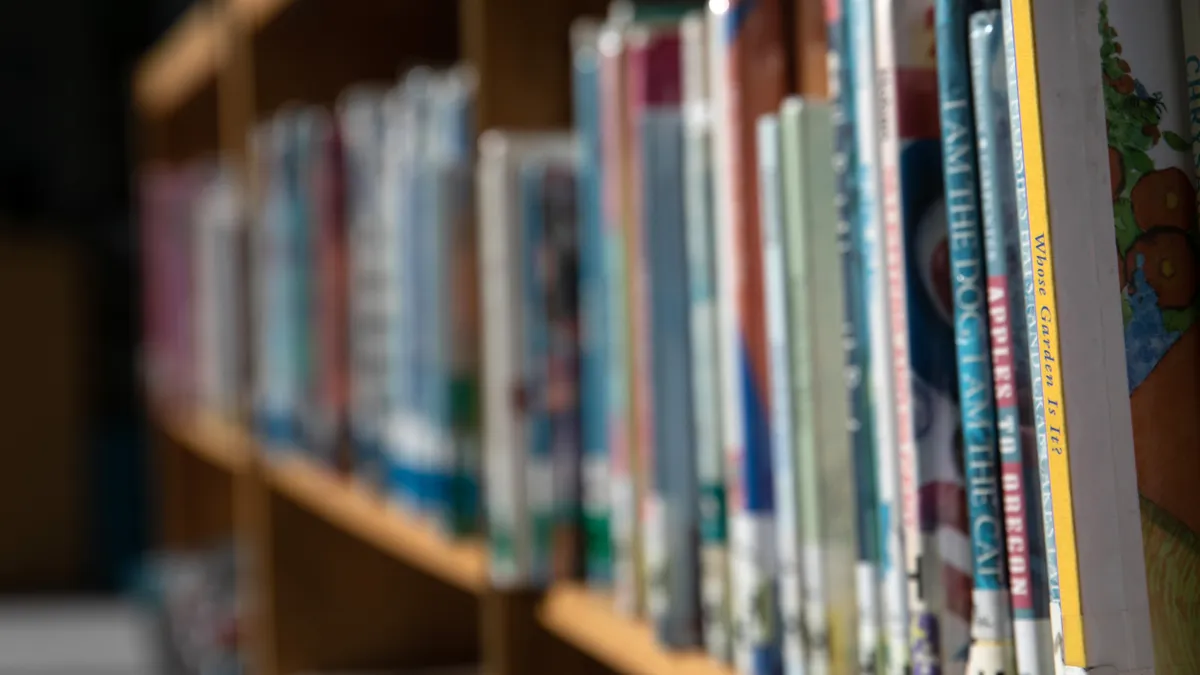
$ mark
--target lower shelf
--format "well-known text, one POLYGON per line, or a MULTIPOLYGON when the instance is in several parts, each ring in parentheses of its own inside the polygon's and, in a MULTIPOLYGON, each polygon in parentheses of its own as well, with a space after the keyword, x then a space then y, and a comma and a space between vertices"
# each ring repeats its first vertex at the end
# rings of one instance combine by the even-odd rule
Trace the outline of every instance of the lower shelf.
POLYGON ((486 559, 484 547, 477 541, 454 542, 447 540, 432 527, 409 516, 389 504, 380 496, 371 494, 351 479, 338 476, 303 459, 285 458, 266 461, 266 472, 270 487, 286 498, 383 551, 453 585, 478 595, 487 588, 486 559))
POLYGON ((733 669, 698 651, 676 652, 666 650, 657 642, 653 630, 644 622, 621 616, 612 609, 610 599, 576 584, 559 584, 547 593, 539 611, 539 619, 548 630, 614 670, 632 675, 734 675, 733 669))

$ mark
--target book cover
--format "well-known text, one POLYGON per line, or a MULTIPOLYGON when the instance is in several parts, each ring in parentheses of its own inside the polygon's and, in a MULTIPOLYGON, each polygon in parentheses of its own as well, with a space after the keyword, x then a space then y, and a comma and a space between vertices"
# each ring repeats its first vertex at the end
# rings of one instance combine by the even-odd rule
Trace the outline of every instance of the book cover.
MULTIPOLYGON (((773 486, 775 495, 775 535, 783 668, 785 673, 806 673, 810 667, 810 647, 817 647, 824 634, 812 635, 805 611, 808 575, 820 571, 806 567, 802 549, 812 545, 802 528, 801 504, 805 499, 800 486, 799 465, 796 459, 799 450, 794 430, 792 341, 804 340, 804 336, 791 334, 790 311, 787 262, 785 255, 783 201, 784 185, 781 174, 780 120, 777 115, 769 114, 758 118, 756 137, 758 184, 763 246, 763 284, 768 346, 767 372, 771 400, 770 409, 773 486)), ((813 661, 828 655, 812 653, 813 661)))
POLYGON ((808 650, 808 672, 857 672, 857 654, 854 486, 853 459, 846 430, 849 403, 845 395, 843 321, 828 319, 824 308, 832 304, 840 318, 844 300, 836 203, 824 197, 836 193, 832 112, 829 104, 804 98, 789 98, 782 105, 784 210, 783 221, 787 287, 796 482, 800 517, 800 564, 803 602, 802 633, 808 650))
POLYGON ((987 294, 993 379, 1001 469, 1001 489, 1017 671, 1023 675, 1048 675, 1054 671, 1049 612, 1050 602, 1043 522, 1042 494, 1033 416, 1034 398, 1029 366, 1030 343, 1024 319, 1026 308, 1026 281, 1021 273, 1021 243, 1019 237, 1007 72, 1000 11, 988 10, 971 15, 970 44, 987 278, 987 294))
MULTIPOLYGON (((1127 373, 1156 673, 1189 673, 1200 668, 1200 506, 1190 476, 1200 475, 1200 422, 1194 413, 1200 393, 1200 326, 1195 325, 1198 297, 1195 157, 1191 151, 1189 102, 1194 98, 1181 58, 1182 45, 1175 3, 1165 1, 1143 6, 1099 2, 1100 64, 1107 123, 1108 150, 1127 373)), ((1070 642, 1067 606, 1063 604, 1067 666, 1089 666, 1070 642)), ((1054 483, 1055 516, 1059 515, 1058 482, 1054 483)), ((1058 528, 1060 565, 1063 549, 1058 528)))
POLYGON ((724 464, 721 442, 717 332, 715 312, 714 223, 712 136, 712 102, 709 84, 711 78, 710 27, 705 14, 699 11, 686 16, 681 23, 683 79, 684 146, 683 150, 687 263, 691 303, 689 311, 690 322, 693 431, 700 504, 700 581, 704 642, 708 653, 721 662, 729 662, 731 654, 729 579, 724 464))
POLYGON ((629 34, 631 89, 635 89, 633 121, 639 155, 642 254, 641 265, 645 275, 650 355, 652 406, 655 414, 653 443, 642 449, 648 488, 643 504, 645 573, 648 581, 648 608, 661 643, 671 648, 686 648, 701 645, 699 589, 699 498, 693 423, 687 251, 685 237, 683 164, 682 56, 679 29, 675 26, 647 29, 636 27, 629 34))
POLYGON ((727 349, 722 380, 723 411, 730 532, 731 580, 735 629, 735 662, 742 673, 774 673, 780 671, 780 642, 774 542, 774 496, 771 460, 770 399, 766 373, 767 351, 762 264, 762 242, 756 166, 755 125, 758 116, 776 111, 787 87, 787 56, 783 33, 781 6, 779 0, 739 0, 710 6, 724 38, 719 59, 724 89, 714 130, 725 138, 719 142, 720 180, 729 180, 721 196, 717 246, 726 253, 718 259, 719 297, 718 306, 727 349))
POLYGON ((607 286, 612 283, 607 274, 603 204, 604 160, 600 108, 599 50, 600 26, 592 20, 582 19, 572 25, 572 84, 576 130, 579 136, 580 160, 576 184, 579 226, 580 382, 583 529, 586 579, 590 585, 606 589, 612 585, 613 568, 611 536, 611 486, 609 480, 609 402, 610 350, 607 286))
POLYGON ((824 3, 827 31, 830 103, 834 138, 833 166, 836 183, 837 232, 843 287, 843 309, 844 383, 847 394, 847 431, 853 460, 856 557, 855 590, 857 623, 854 642, 857 648, 858 673, 865 674, 877 673, 880 653, 880 601, 878 505, 873 436, 873 415, 868 378, 870 364, 866 278, 861 254, 864 248, 860 219, 858 167, 859 157, 856 140, 856 101, 855 62, 863 57, 853 42, 854 8, 850 0, 831 0, 824 3))
POLYGON ((979 174, 972 96, 972 76, 968 44, 969 14, 985 3, 936 0, 935 13, 945 210, 948 231, 949 283, 952 299, 954 340, 957 354, 957 387, 961 451, 960 463, 969 525, 971 600, 962 617, 970 621, 967 672, 1015 672, 1008 576, 1001 511, 1000 475, 987 308, 983 233, 979 197, 979 174))

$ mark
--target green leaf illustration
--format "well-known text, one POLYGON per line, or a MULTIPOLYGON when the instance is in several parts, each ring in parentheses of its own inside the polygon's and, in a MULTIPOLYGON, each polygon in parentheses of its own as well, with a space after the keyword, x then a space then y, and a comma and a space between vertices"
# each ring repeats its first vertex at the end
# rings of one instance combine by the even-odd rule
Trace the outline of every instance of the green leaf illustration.
POLYGON ((1134 149, 1128 149, 1124 155, 1126 165, 1128 169, 1139 174, 1145 174, 1154 170, 1154 165, 1152 160, 1145 152, 1134 149))
POLYGON ((1179 151, 1190 151, 1192 145, 1188 141, 1179 135, 1171 131, 1165 131, 1163 134, 1163 138, 1172 149, 1179 151))

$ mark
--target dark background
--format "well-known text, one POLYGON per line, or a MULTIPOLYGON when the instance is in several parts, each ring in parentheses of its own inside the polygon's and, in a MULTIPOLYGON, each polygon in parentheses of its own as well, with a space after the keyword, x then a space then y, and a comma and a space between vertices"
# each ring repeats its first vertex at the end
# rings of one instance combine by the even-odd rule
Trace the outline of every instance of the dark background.
POLYGON ((10 521, 29 523, 28 535, 0 550, 0 590, 94 587, 109 588, 129 582, 153 524, 146 508, 144 417, 136 384, 136 339, 139 327, 135 203, 132 192, 136 125, 130 98, 132 74, 138 57, 185 11, 192 0, 0 0, 0 266, 0 317, 0 429, 18 429, 0 438, 0 455, 13 458, 9 475, 0 474, 0 528, 10 521), (64 384, 46 383, 45 368, 63 358, 62 353, 82 353, 83 373, 68 373, 64 384), (38 536, 53 537, 63 526, 71 529, 60 544, 40 544, 38 536), (46 326, 73 326, 65 343, 46 326), (79 405, 54 412, 59 401, 74 397, 79 405), (72 279, 67 291, 55 291, 56 279, 72 279), (68 549, 74 559, 67 565, 54 558, 68 549), (46 485, 26 486, 22 482, 43 480, 46 485))

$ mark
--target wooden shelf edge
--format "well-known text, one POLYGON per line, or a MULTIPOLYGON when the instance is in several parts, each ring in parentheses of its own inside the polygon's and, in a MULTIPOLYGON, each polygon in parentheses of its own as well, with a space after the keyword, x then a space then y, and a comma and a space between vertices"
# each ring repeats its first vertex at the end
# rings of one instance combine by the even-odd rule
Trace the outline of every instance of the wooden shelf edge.
POLYGON ((342 478, 301 458, 280 458, 266 461, 266 475, 272 488, 292 501, 336 526, 396 558, 475 595, 483 595, 488 585, 485 547, 477 541, 450 542, 428 525, 418 521, 390 505, 380 496, 373 495, 349 478, 342 478))
POLYGON ((540 622, 551 632, 609 667, 624 673, 640 675, 734 675, 733 669, 712 659, 700 651, 678 652, 667 651, 657 643, 653 630, 644 622, 619 615, 612 608, 610 599, 576 584, 557 584, 547 593, 538 613, 540 622))
POLYGON ((181 446, 215 467, 236 475, 247 472, 253 459, 253 447, 250 437, 237 425, 227 421, 214 414, 203 412, 177 412, 159 408, 155 413, 158 422, 166 433, 181 446))
POLYGON ((138 64, 134 76, 134 102, 146 117, 153 119, 165 118, 181 107, 209 83, 215 82, 219 55, 219 22, 214 9, 201 2, 190 8, 138 64))

